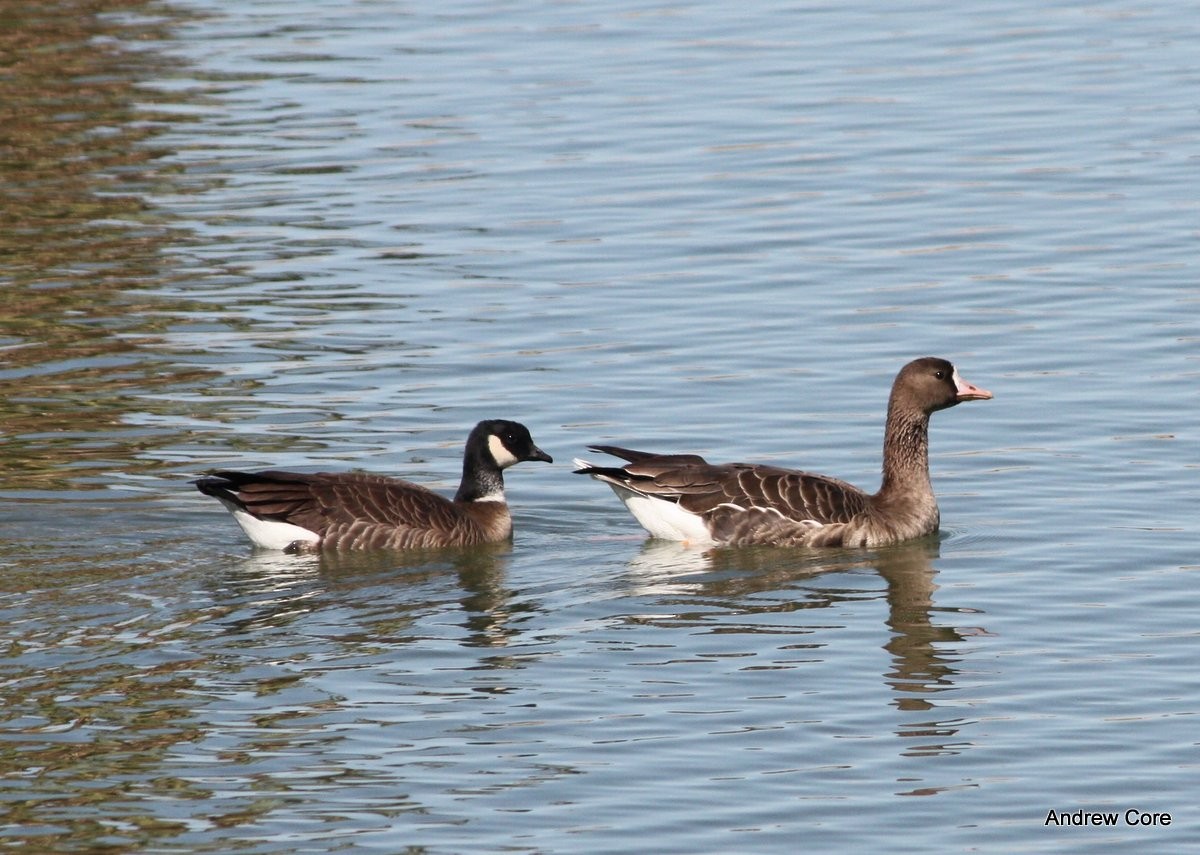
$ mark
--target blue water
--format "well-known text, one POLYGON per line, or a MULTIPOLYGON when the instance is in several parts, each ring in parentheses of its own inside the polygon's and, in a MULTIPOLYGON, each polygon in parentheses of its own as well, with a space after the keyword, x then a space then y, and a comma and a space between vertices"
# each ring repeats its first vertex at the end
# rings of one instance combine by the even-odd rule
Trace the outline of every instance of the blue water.
POLYGON ((1187 4, 787 4, 214 2, 145 13, 163 30, 115 44, 175 63, 130 73, 154 157, 129 181, 144 213, 106 215, 145 266, 93 273, 98 236, 7 284, 24 302, 3 331, 6 483, 0 496, 0 618, 6 715, 0 737, 1 845, 63 851, 427 852, 1186 851, 1200 842, 1200 765, 1196 728, 1197 296, 1200 25, 1187 4), (647 540, 606 487, 570 474, 570 460, 596 441, 798 466, 875 489, 887 387, 905 360, 941 354, 996 398, 934 415, 931 466, 944 521, 940 540, 869 552, 700 551, 647 540), (517 530, 511 547, 433 556, 295 557, 253 553, 228 515, 186 483, 213 466, 370 469, 453 491, 467 430, 485 416, 523 420, 557 464, 517 466, 506 479, 517 530), (1050 812, 1116 812, 1114 827, 1047 826, 1050 812), (1127 810, 1170 813, 1171 825, 1130 825, 1127 810))

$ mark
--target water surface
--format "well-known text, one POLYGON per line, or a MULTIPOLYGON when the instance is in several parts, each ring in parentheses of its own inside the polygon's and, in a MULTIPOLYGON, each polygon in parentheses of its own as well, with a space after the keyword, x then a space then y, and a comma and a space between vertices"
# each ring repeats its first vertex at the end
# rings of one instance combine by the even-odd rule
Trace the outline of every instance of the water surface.
POLYGON ((1018 4, 950 10, 928 5, 647 4, 145 3, 111 0, 99 6, 26 4, 5 26, 3 210, 0 541, 4 708, 0 761, 4 845, 46 851, 426 851, 661 852, 908 851, 1183 851, 1200 841, 1195 696, 1196 318, 1197 102, 1194 18, 1182 4, 1018 4), (931 465, 944 519, 940 538, 876 551, 693 550, 647 540, 605 487, 569 474, 569 460, 593 441, 799 466, 875 487, 886 389, 900 364, 926 352, 946 356, 997 397, 934 416, 931 465), (509 472, 516 538, 500 548, 418 554, 298 557, 253 553, 227 515, 186 480, 221 465, 377 470, 452 491, 467 430, 483 417, 519 418, 559 463, 509 472), (1114 828, 1047 827, 1048 811, 1117 811, 1114 828), (1167 827, 1126 824, 1128 810, 1170 812, 1167 827))

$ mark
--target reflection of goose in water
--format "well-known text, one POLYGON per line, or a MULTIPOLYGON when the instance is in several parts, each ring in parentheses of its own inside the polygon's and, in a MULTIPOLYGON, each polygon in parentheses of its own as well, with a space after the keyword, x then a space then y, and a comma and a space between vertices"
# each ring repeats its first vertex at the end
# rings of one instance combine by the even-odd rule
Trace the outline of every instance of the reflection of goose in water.
POLYGON ((511 592, 503 586, 511 547, 506 543, 462 548, 404 551, 324 552, 297 556, 274 552, 257 552, 243 559, 222 576, 220 595, 231 606, 226 625, 228 631, 241 632, 288 625, 329 607, 351 609, 351 619, 321 633, 350 643, 413 644, 418 634, 407 630, 430 610, 444 611, 446 603, 457 603, 463 615, 461 622, 467 636, 460 642, 467 646, 504 647, 516 632, 511 626, 511 592), (386 599, 380 598, 379 587, 386 588, 386 599), (439 590, 430 597, 430 585, 439 590))
MULTIPOLYGON (((846 549, 827 551, 763 548, 697 550, 672 542, 650 540, 630 562, 629 584, 635 594, 654 598, 644 614, 625 618, 646 625, 707 627, 714 631, 809 636, 829 627, 831 622, 777 617, 799 611, 813 614, 847 602, 883 598, 887 604, 886 627, 891 631, 882 646, 891 656, 890 668, 882 675, 894 692, 895 706, 902 711, 936 710, 931 695, 954 688, 956 656, 952 645, 983 631, 973 627, 963 629, 934 623, 935 613, 959 614, 960 610, 940 609, 934 603, 938 540, 930 538, 868 551, 846 549), (886 586, 882 590, 865 588, 838 574, 854 573, 856 579, 864 579, 864 571, 876 573, 886 586)), ((953 750, 944 740, 957 734, 961 720, 907 723, 896 732, 903 737, 936 738, 937 743, 923 746, 918 750, 935 754, 953 750)))

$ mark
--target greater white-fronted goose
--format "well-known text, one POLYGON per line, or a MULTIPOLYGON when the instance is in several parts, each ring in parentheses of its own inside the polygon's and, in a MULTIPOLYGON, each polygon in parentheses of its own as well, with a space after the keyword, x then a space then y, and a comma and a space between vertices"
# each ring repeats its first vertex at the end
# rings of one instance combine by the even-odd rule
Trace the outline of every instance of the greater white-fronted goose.
POLYGON ((461 483, 453 501, 412 482, 380 475, 352 473, 300 473, 272 470, 251 473, 227 470, 216 471, 193 482, 201 492, 216 498, 226 506, 254 544, 260 547, 297 552, 319 549, 405 549, 471 545, 503 541, 512 535, 512 523, 504 492, 503 470, 521 461, 554 461, 535 444, 526 426, 514 421, 488 420, 475 425, 466 442, 461 483))
POLYGON ((928 472, 928 425, 930 414, 965 401, 991 399, 992 393, 963 381, 950 361, 927 356, 905 364, 894 381, 889 399, 883 449, 883 475, 880 490, 871 495, 845 482, 825 476, 768 465, 736 463, 714 466, 695 454, 663 455, 603 445, 588 448, 629 461, 625 466, 602 466, 576 459, 577 472, 608 483, 641 525, 654 537, 700 544, 803 546, 880 546, 920 537, 937 531, 941 519, 928 472))

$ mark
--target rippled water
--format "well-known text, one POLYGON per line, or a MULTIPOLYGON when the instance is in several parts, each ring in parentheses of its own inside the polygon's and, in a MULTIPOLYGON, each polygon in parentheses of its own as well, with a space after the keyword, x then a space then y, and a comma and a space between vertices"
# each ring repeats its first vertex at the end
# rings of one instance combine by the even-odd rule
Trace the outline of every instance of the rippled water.
POLYGON ((437 851, 660 852, 918 851, 1182 851, 1200 842, 1196 598, 1197 158, 1200 148, 1196 18, 1185 4, 760 4, 278 2, 105 3, 14 6, 0 35, 2 225, 0 603, 4 719, 0 739, 0 845, 32 851, 437 851), (874 488, 887 384, 906 359, 941 354, 997 397, 934 416, 931 463, 944 519, 941 539, 875 551, 690 550, 644 538, 607 488, 570 474, 568 460, 596 441, 814 468, 874 488), (517 534, 505 547, 431 554, 297 557, 253 553, 230 518, 186 482, 214 465, 370 469, 453 490, 466 430, 484 416, 522 419, 558 465, 518 467, 507 478, 517 534), (1047 826, 1047 812, 1114 812, 1114 827, 1047 826), (1127 810, 1171 813, 1170 826, 1129 824, 1127 810))

